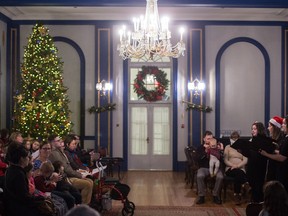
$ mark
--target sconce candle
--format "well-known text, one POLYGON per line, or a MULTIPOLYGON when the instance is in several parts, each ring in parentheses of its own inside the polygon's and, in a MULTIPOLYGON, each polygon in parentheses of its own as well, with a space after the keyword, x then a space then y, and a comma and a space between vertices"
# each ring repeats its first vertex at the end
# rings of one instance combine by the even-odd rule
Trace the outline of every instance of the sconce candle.
POLYGON ((106 80, 101 80, 103 81, 97 83, 96 86, 96 90, 100 91, 100 95, 102 96, 106 95, 106 91, 110 91, 112 88, 112 84, 108 82, 104 81, 106 80))
POLYGON ((201 81, 200 81, 196 78, 193 82, 189 82, 188 85, 188 90, 193 91, 194 91, 194 94, 192 94, 196 97, 198 97, 201 93, 201 92, 205 90, 205 83, 201 81))

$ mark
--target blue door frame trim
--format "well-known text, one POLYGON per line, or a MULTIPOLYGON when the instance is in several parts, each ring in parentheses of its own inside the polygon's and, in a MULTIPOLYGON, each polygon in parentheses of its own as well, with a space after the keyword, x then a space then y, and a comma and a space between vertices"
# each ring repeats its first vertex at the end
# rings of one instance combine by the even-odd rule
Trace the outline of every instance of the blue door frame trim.
POLYGON ((264 58, 265 70, 265 102, 264 106, 265 108, 264 113, 264 117, 265 123, 269 121, 270 111, 270 59, 268 53, 262 44, 261 44, 257 41, 251 38, 245 37, 238 37, 233 39, 232 39, 227 42, 222 46, 217 54, 216 59, 216 72, 215 70, 216 76, 216 90, 215 101, 216 99, 215 106, 215 133, 216 137, 220 137, 220 98, 221 100, 220 91, 220 69, 221 59, 223 54, 227 48, 233 44, 240 42, 245 42, 250 43, 257 47, 260 51, 262 54, 264 58))
POLYGON ((173 163, 173 171, 175 171, 179 170, 178 165, 178 156, 177 158, 178 152, 178 141, 177 143, 178 137, 178 114, 178 102, 177 91, 178 71, 178 60, 173 58, 173 108, 172 106, 173 112, 173 128, 172 126, 173 133, 172 131, 173 139, 172 143, 173 147, 173 157, 172 155, 173 163))

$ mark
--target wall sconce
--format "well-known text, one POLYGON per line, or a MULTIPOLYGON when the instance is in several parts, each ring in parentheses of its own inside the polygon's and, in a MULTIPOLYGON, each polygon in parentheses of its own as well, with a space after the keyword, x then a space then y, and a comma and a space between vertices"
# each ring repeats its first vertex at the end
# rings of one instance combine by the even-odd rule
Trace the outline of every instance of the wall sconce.
POLYGON ((196 78, 193 82, 189 82, 188 85, 188 90, 193 91, 194 91, 193 95, 197 98, 205 88, 205 83, 201 81, 200 81, 196 78))
POLYGON ((100 91, 100 96, 104 96, 106 95, 106 91, 110 91, 112 88, 112 84, 104 80, 101 80, 103 81, 97 83, 96 86, 96 90, 100 91))

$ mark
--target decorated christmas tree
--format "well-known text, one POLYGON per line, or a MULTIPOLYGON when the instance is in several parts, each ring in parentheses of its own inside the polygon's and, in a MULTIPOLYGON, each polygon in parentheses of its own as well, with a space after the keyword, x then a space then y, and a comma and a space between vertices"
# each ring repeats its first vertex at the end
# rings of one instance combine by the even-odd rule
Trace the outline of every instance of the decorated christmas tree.
POLYGON ((67 94, 67 89, 63 84, 63 79, 62 75, 63 71, 63 63, 57 55, 58 51, 54 44, 53 39, 48 33, 48 29, 41 24, 36 24, 33 28, 33 33, 29 36, 27 46, 24 47, 24 53, 23 62, 21 65, 21 80, 15 95, 14 120, 14 129, 21 132, 24 137, 44 138, 51 134, 64 135, 70 131, 72 126, 70 119, 70 111, 68 105, 69 102, 67 94))

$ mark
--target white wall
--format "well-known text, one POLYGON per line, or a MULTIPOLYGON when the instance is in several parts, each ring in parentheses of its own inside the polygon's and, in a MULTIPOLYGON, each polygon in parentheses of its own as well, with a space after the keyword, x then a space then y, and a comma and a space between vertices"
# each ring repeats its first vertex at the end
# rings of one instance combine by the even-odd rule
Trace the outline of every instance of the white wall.
MULTIPOLYGON (((221 105, 220 130, 235 129, 241 131, 241 135, 246 136, 250 136, 250 127, 255 120, 264 122, 264 67, 264 61, 263 56, 257 48, 251 44, 242 42, 236 43, 226 49, 222 57, 221 62, 220 80, 221 84, 220 107, 221 105)), ((270 115, 281 115, 281 27, 243 26, 207 26, 205 34, 206 69, 207 87, 207 93, 206 104, 215 108, 215 66, 216 56, 223 44, 232 39, 238 37, 248 37, 257 41, 263 45, 267 51, 270 59, 271 69, 271 88, 270 94, 271 98, 270 109, 270 115)), ((206 125, 209 130, 215 131, 215 112, 207 114, 206 125)))
POLYGON ((113 145, 113 156, 118 157, 123 157, 123 102, 123 73, 124 75, 123 68, 123 61, 119 54, 116 50, 117 50, 117 45, 119 42, 119 35, 118 33, 122 26, 119 26, 115 25, 112 32, 115 33, 112 35, 113 41, 113 50, 115 50, 113 53, 113 101, 116 105, 116 109, 112 112, 112 118, 113 120, 112 125, 113 135, 112 133, 113 145))

